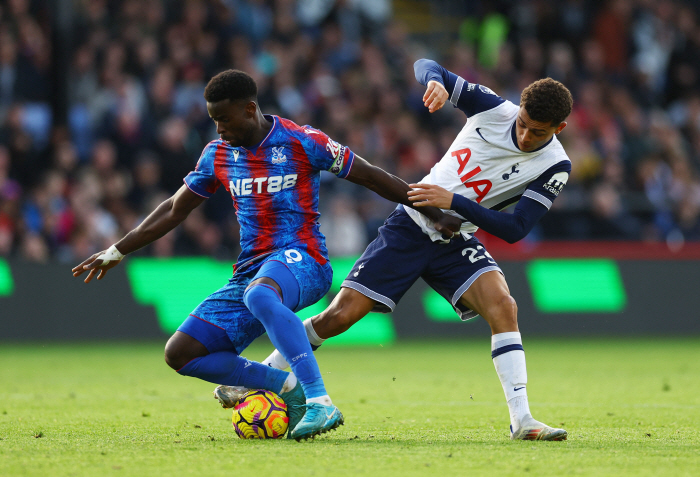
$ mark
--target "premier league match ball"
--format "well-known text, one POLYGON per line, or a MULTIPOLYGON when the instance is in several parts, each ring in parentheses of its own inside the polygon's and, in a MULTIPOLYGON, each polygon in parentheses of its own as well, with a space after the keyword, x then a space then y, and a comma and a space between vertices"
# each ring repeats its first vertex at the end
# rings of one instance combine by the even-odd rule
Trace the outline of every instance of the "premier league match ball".
POLYGON ((283 436, 287 430, 289 421, 286 404, 277 394, 264 390, 254 390, 245 394, 234 408, 232 420, 235 432, 241 439, 260 439, 279 438, 283 436))

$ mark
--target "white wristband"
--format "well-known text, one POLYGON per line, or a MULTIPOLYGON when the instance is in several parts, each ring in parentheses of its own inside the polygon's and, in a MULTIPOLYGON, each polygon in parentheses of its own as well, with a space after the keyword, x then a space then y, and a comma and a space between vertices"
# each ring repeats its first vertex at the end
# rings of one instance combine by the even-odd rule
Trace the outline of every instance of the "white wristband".
POLYGON ((106 265, 113 261, 119 261, 123 259, 124 255, 117 249, 115 245, 113 245, 103 253, 96 258, 102 260, 102 265, 106 265))

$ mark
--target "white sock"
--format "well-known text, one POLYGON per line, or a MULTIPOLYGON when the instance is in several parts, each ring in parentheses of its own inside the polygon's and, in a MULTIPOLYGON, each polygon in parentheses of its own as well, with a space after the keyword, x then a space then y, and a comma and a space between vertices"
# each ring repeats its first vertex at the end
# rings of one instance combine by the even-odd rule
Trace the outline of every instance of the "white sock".
POLYGON ((285 393, 291 391, 296 385, 298 380, 294 374, 290 372, 284 383, 282 388, 280 392, 285 393))
POLYGON ((290 366, 285 359, 278 350, 275 349, 261 364, 277 369, 284 370, 290 366))
POLYGON ((513 428, 513 432, 517 431, 525 422, 527 420, 532 419, 529 407, 528 398, 526 394, 521 396, 518 396, 508 401, 508 404, 511 422, 513 428))
POLYGON ((331 406, 332 402, 328 394, 323 396, 321 396, 313 398, 309 398, 306 400, 307 404, 310 403, 317 403, 322 404, 327 406, 331 406))
POLYGON ((325 339, 319 337, 315 331, 310 317, 303 322, 310 344, 316 346, 321 346, 325 339))
MULTIPOLYGON (((285 359, 278 350, 275 349, 261 364, 282 370, 288 369, 289 365, 285 359)), ((311 317, 303 322, 309 341, 313 346, 319 346, 326 340, 319 337, 315 331, 311 322, 311 317)))
POLYGON ((504 390, 505 396, 508 404, 511 422, 514 432, 518 429, 523 419, 531 415, 528 402, 526 389, 527 379, 526 365, 520 332, 507 332, 497 334, 492 336, 492 354, 494 365, 504 390))

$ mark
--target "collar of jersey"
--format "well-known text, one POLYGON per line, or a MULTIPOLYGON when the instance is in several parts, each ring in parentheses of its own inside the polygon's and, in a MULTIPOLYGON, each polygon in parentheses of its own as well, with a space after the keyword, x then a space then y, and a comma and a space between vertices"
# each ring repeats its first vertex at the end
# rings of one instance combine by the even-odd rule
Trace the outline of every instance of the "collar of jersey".
POLYGON ((278 117, 274 115, 270 115, 264 114, 263 116, 267 119, 272 120, 273 124, 268 133, 263 140, 259 143, 251 147, 247 148, 240 146, 242 149, 246 149, 253 152, 267 141, 267 140, 271 135, 278 123, 278 117))
POLYGON ((541 150, 549 145, 552 141, 554 137, 554 136, 548 141, 543 145, 536 149, 532 151, 521 151, 517 143, 516 132, 516 126, 517 118, 513 123, 511 130, 511 135, 512 141, 515 147, 520 151, 526 153, 533 153, 541 150))

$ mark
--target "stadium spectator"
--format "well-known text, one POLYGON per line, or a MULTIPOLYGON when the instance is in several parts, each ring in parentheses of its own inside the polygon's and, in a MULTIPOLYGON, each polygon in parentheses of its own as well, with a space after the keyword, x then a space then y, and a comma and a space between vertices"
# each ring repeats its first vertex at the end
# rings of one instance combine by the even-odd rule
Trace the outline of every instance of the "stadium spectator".
MULTIPOLYGON (((460 114, 448 110, 432 116, 424 112, 411 66, 418 57, 431 56, 469 81, 484 83, 511 101, 531 81, 546 74, 567 84, 575 97, 574 112, 560 138, 574 164, 566 195, 532 233, 531 239, 700 240, 700 6, 687 0, 610 0, 603 2, 562 1, 544 8, 535 0, 512 3, 481 0, 440 8, 426 1, 424 10, 435 15, 435 24, 456 25, 451 31, 430 33, 403 4, 385 1, 287 0, 217 0, 118 2, 84 0, 72 3, 70 33, 59 28, 51 2, 14 1, 0 8, 0 256, 40 260, 68 260, 102 249, 134 225, 158 198, 176 191, 204 145, 216 136, 203 104, 202 85, 218 71, 235 67, 250 72, 259 84, 261 108, 322 129, 378 165, 410 181, 423 177, 462 125, 460 114)), ((237 231, 225 195, 216 195, 191 225, 206 230, 206 240, 191 240, 186 227, 140 253, 161 255, 210 253, 229 259, 237 255, 237 231)), ((359 240, 370 242, 391 206, 371 195, 324 180, 321 201, 322 223, 332 224, 339 210, 364 223, 359 240), (347 193, 358 199, 342 208, 338 204, 347 193)))

